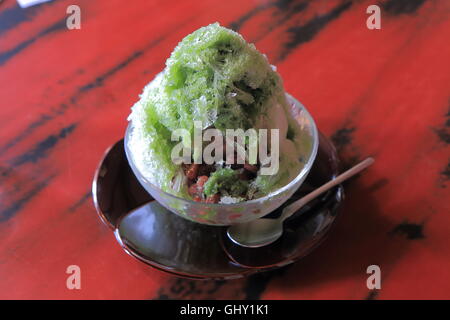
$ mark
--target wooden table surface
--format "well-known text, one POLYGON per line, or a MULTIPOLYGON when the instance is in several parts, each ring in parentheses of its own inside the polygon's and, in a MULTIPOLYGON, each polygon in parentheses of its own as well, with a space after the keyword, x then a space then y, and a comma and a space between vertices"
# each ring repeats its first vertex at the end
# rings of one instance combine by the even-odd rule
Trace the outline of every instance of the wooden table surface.
POLYGON ((248 1, 236 0, 154 1, 79 0, 75 2, 81 9, 81 30, 67 30, 65 9, 75 1, 58 0, 21 10, 15 1, 7 0, 0 4, 0 298, 51 299, 162 299, 166 298, 339 299, 450 298, 450 209, 449 205, 450 149, 450 0, 317 1, 248 1), (123 136, 129 111, 144 86, 160 71, 173 48, 188 33, 215 21, 239 31, 277 66, 288 92, 299 98, 311 112, 322 132, 334 140, 344 165, 348 166, 369 155, 376 157, 376 164, 346 186, 346 201, 341 215, 326 242, 303 260, 280 270, 231 281, 194 281, 176 278, 145 266, 123 252, 109 229, 99 221, 93 206, 90 189, 94 171, 105 149, 123 136), (374 264, 381 266, 382 290, 370 291, 366 286, 366 268, 374 264), (366 28, 367 7, 377 3, 381 9, 381 31, 366 28), (68 290, 66 267, 77 264, 81 269, 81 290, 68 290))

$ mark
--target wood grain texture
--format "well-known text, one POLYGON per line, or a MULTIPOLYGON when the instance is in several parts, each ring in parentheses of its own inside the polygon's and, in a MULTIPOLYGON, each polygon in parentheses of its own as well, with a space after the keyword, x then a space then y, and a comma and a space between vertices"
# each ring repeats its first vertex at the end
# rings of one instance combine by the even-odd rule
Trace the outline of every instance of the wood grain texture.
POLYGON ((82 29, 69 31, 65 28, 66 9, 73 1, 59 0, 22 10, 11 0, 0 5, 0 298, 82 299, 235 298, 298 299, 333 298, 337 299, 450 298, 449 206, 450 66, 450 2, 437 0, 386 0, 378 2, 382 9, 382 30, 366 29, 366 8, 374 1, 225 1, 211 0, 181 1, 77 1, 82 13, 82 29), (377 161, 371 169, 347 185, 347 199, 342 216, 326 242, 305 259, 287 268, 241 280, 200 282, 174 278, 145 266, 123 253, 110 230, 99 221, 90 199, 91 180, 98 161, 106 148, 123 136, 129 111, 142 89, 162 68, 173 47, 187 34, 202 26, 217 21, 238 30, 277 66, 287 90, 305 104, 316 120, 321 131, 333 138, 347 167, 367 155, 375 156, 377 161), (375 295, 366 288, 366 267, 377 263, 382 269, 382 289, 375 295), (65 269, 72 264, 80 265, 82 272, 82 290, 67 290, 65 269))

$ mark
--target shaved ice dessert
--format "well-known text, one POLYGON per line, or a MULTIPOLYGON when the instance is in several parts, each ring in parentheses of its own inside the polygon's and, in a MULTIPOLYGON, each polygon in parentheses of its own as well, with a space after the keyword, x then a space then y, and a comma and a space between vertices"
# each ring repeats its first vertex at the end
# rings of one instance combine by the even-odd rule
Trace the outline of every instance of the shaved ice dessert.
MULTIPOLYGON (((292 115, 280 76, 264 55, 257 51, 254 45, 246 42, 241 35, 216 23, 199 29, 184 38, 176 47, 166 62, 166 67, 144 89, 139 101, 133 106, 129 119, 133 127, 127 142, 135 166, 146 180, 166 192, 181 198, 210 203, 235 203, 263 197, 286 185, 296 177, 305 165, 305 159, 310 155, 312 146, 311 136, 303 133, 301 124, 292 115), (179 163, 173 160, 172 150, 180 141, 173 141, 172 134, 176 129, 183 129, 193 137, 195 133, 195 122, 201 123, 201 130, 215 128, 225 135, 227 129, 278 129, 279 145, 278 171, 270 175, 264 174, 262 169, 269 164, 263 162, 259 156, 255 159, 244 158, 244 163, 228 164, 225 158, 227 143, 223 144, 223 158, 213 163, 194 163, 201 152, 189 142, 181 141, 192 150, 192 160, 179 163)), ((246 138, 243 147, 246 151, 251 143, 246 138)), ((274 146, 269 142, 269 153, 274 153, 274 146)), ((202 141, 202 148, 208 143, 202 141)))

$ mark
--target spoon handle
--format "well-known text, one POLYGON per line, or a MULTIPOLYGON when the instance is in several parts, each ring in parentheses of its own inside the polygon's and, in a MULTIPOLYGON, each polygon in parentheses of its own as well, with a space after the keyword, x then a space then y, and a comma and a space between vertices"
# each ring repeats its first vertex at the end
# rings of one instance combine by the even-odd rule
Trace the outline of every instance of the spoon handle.
POLYGON ((370 157, 363 161, 341 174, 334 179, 326 183, 295 202, 288 206, 284 209, 282 214, 279 219, 283 221, 289 217, 310 201, 314 199, 321 194, 344 181, 360 172, 365 169, 369 166, 374 163, 374 159, 370 157))

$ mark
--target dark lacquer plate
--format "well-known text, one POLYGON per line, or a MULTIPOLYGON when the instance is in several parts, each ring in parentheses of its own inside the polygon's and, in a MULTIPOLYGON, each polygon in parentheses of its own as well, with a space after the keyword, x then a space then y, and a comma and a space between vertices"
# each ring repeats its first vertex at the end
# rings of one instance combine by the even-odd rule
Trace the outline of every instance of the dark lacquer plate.
MULTIPOLYGON (((94 201, 97 211, 103 222, 113 230, 118 241, 127 253, 151 266, 178 276, 199 279, 229 279, 242 277, 250 274, 283 266, 293 262, 304 256, 323 241, 336 217, 340 205, 343 200, 343 186, 336 187, 300 210, 284 223, 284 235, 274 243, 265 247, 253 249, 240 247, 229 240, 226 235, 226 227, 202 225, 185 219, 169 211, 157 203, 141 186, 128 166, 122 139, 107 150, 96 172, 92 188, 94 201)), ((285 205, 297 199, 336 176, 338 172, 338 159, 334 147, 324 136, 320 135, 319 150, 313 166, 305 182, 286 204, 265 217, 274 218, 278 216, 285 205)))

